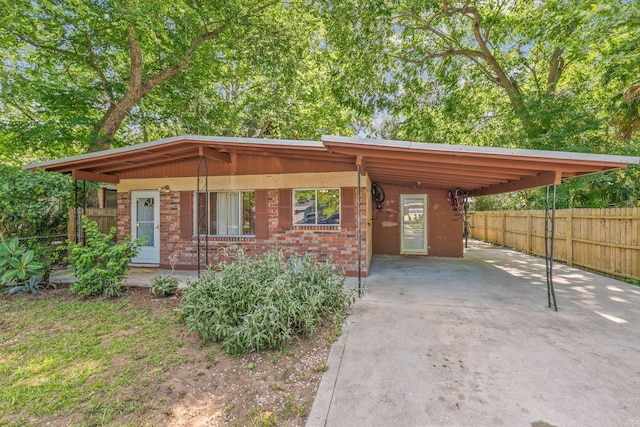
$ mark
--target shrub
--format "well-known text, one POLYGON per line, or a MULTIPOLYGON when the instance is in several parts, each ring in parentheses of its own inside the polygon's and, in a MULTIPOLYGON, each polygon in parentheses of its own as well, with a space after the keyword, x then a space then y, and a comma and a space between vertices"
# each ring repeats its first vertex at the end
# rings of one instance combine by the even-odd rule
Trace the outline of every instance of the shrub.
POLYGON ((168 274, 154 277, 151 281, 151 294, 162 297, 166 297, 175 294, 178 288, 178 280, 172 276, 174 272, 175 265, 177 261, 177 255, 173 254, 168 257, 171 268, 171 272, 168 274))
POLYGON ((126 293, 123 282, 128 273, 128 265, 131 259, 137 254, 142 243, 141 239, 133 240, 129 238, 120 243, 115 243, 115 228, 112 228, 108 234, 101 233, 96 222, 83 217, 82 222, 86 237, 86 244, 69 242, 67 246, 69 253, 68 259, 78 280, 70 286, 70 290, 83 296, 97 296, 102 295, 109 298, 120 296, 126 293))
POLYGON ((35 259, 34 251, 20 246, 18 238, 14 238, 8 242, 0 241, 0 284, 12 286, 15 287, 9 292, 14 292, 19 291, 37 293, 42 286, 40 286, 41 280, 45 272, 44 265, 35 259))
POLYGON ((7 236, 27 237, 66 233, 67 211, 72 199, 72 182, 70 178, 61 174, 46 172, 42 170, 24 171, 17 167, 0 164, 0 237, 7 236))
POLYGON ((220 342, 223 349, 230 354, 239 354, 280 347, 292 340, 298 334, 311 334, 327 313, 342 313, 353 300, 353 295, 343 289, 344 275, 335 271, 331 262, 321 262, 316 260, 313 255, 287 260, 280 251, 272 251, 260 258, 246 256, 245 251, 239 250, 235 255, 235 260, 231 262, 226 261, 219 264, 219 272, 210 269, 199 279, 190 283, 184 293, 181 313, 190 330, 195 330, 205 342, 220 342))
POLYGON ((166 297, 175 294, 178 288, 178 280, 174 277, 170 275, 163 275, 154 277, 151 281, 151 294, 162 297, 166 297))

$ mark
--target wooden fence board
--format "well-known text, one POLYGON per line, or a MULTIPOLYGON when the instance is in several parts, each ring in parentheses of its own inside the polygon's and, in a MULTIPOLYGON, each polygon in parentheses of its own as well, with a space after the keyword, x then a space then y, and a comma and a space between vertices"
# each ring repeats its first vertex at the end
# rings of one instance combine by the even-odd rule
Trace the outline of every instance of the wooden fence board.
MULTIPOLYGON (((86 215, 90 220, 97 221, 99 229, 102 233, 108 233, 112 227, 117 227, 117 220, 116 209, 112 208, 86 208, 84 214, 80 209, 79 216, 86 215)), ((68 212, 68 238, 74 241, 76 226, 75 209, 70 208, 68 212)), ((77 221, 81 221, 79 217, 77 221)))
MULTIPOLYGON (((615 208, 613 209, 565 209, 556 211, 554 259, 568 264, 587 268, 615 276, 640 280, 640 208, 615 208)), ((544 257, 545 212, 541 210, 531 211, 480 211, 470 215, 471 237, 498 244, 544 257)))

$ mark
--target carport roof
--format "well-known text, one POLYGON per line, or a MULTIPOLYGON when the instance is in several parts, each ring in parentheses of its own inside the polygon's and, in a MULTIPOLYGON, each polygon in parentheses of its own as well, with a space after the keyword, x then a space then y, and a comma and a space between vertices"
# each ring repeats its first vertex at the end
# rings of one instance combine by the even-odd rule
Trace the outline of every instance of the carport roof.
POLYGON ((403 185, 425 186, 445 189, 460 188, 467 190, 473 195, 488 195, 558 184, 564 179, 623 168, 640 162, 638 157, 551 151, 440 144, 331 136, 323 136, 323 143, 332 154, 356 156, 356 161, 374 182, 385 182, 403 185))
POLYGON ((25 169, 39 168, 71 175, 77 179, 102 182, 119 182, 119 173, 136 168, 143 168, 176 161, 205 157, 212 160, 231 163, 233 154, 251 154, 259 156, 311 159, 361 167, 361 171, 369 175, 371 181, 392 184, 421 186, 444 189, 461 188, 470 191, 474 195, 487 195, 557 184, 568 178, 623 168, 640 162, 638 157, 564 152, 497 148, 330 136, 323 136, 322 141, 308 141, 218 137, 186 135, 131 146, 27 165, 25 169))

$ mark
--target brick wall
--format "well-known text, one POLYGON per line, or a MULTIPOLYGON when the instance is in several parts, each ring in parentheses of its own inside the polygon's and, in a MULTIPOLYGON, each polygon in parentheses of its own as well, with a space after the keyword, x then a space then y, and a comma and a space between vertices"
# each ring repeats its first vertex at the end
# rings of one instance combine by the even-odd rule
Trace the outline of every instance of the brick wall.
MULTIPOLYGON (((331 257, 337 267, 345 270, 348 275, 357 275, 358 265, 358 248, 357 229, 355 225, 335 227, 323 226, 294 226, 282 228, 279 219, 279 189, 269 189, 267 195, 268 239, 259 239, 252 237, 207 237, 208 257, 205 261, 204 241, 200 253, 202 266, 208 263, 214 265, 222 259, 223 249, 236 247, 245 249, 251 254, 261 254, 276 248, 281 249, 286 256, 303 255, 309 252, 315 253, 321 260, 331 257)), ((192 207, 180 206, 180 192, 160 193, 160 267, 169 268, 169 255, 177 255, 176 269, 196 269, 198 258, 198 244, 196 236, 181 237, 180 227, 182 215, 193 217, 192 207)), ((122 239, 131 233, 131 206, 130 193, 121 191, 118 195, 118 238, 122 239)), ((367 221, 362 217, 362 272, 366 276, 367 221)), ((362 212, 366 212, 366 189, 362 189, 362 212)))

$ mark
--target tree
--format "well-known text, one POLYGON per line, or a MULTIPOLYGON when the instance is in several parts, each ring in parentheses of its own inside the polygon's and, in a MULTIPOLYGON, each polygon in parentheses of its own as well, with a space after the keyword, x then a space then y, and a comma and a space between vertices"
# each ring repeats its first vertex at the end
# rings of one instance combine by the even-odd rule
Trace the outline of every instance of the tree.
MULTIPOLYGON (((347 99, 362 97, 371 100, 374 109, 385 111, 400 124, 396 129, 415 129, 414 120, 424 129, 424 121, 442 126, 441 112, 446 112, 445 121, 458 123, 467 135, 507 129, 516 145, 537 148, 562 148, 566 146, 586 151, 600 150, 605 123, 593 110, 603 110, 603 105, 594 105, 589 94, 604 70, 601 63, 597 75, 584 74, 598 45, 606 33, 620 26, 616 13, 625 6, 637 12, 639 7, 612 1, 601 7, 589 1, 483 1, 459 0, 419 1, 415 0, 338 2, 330 0, 316 2, 321 14, 331 29, 328 42, 339 51, 341 73, 337 75, 347 99), (596 141, 588 133, 601 132, 596 141), (495 126, 496 119, 505 118, 501 126, 495 126)), ((637 40, 637 26, 627 24, 617 35, 620 39, 630 36, 637 40)))
POLYGON ((293 119, 265 127, 280 127, 286 135, 319 133, 323 127, 344 129, 349 112, 342 117, 326 88, 321 61, 328 53, 319 49, 317 21, 303 8, 278 0, 247 0, 202 2, 187 0, 166 1, 144 0, 133 2, 122 0, 109 1, 50 0, 39 2, 21 2, 0 5, 0 53, 2 57, 0 78, 3 118, 0 122, 0 146, 6 154, 24 152, 25 141, 30 152, 43 158, 82 153, 171 135, 183 130, 219 131, 229 136, 244 134, 278 135, 275 131, 255 132, 256 128, 265 126, 259 118, 271 114, 273 123, 283 121, 283 112, 299 113, 292 106, 321 113, 308 115, 312 123, 294 123, 293 119), (305 81, 315 83, 309 93, 320 95, 313 98, 301 95, 299 89, 305 81), (303 98, 309 105, 294 103, 303 98))
MULTIPOLYGON (((640 5, 636 2, 612 0, 602 2, 553 0, 546 1, 416 0, 391 0, 338 2, 334 0, 319 0, 314 2, 329 31, 328 44, 336 53, 335 85, 345 101, 359 107, 362 112, 378 115, 381 125, 368 131, 388 138, 447 143, 606 153, 640 154, 640 141, 633 132, 638 124, 638 99, 634 96, 640 62, 637 47, 640 42, 640 5)), ((631 169, 566 184, 567 200, 578 205, 635 205, 640 192, 627 184, 638 172, 631 169), (582 197, 585 188, 591 190, 593 197, 582 197)), ((532 205, 539 199, 537 194, 525 194, 516 198, 532 205)))

